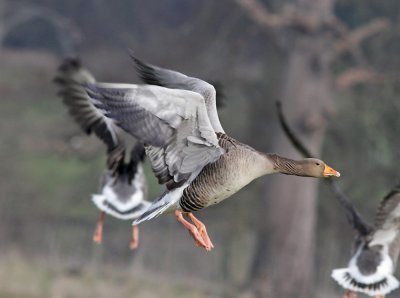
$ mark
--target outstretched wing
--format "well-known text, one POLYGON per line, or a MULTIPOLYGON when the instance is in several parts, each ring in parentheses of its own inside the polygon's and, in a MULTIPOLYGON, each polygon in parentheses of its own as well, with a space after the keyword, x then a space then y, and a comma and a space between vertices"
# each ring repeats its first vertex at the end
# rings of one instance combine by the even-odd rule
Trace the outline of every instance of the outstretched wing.
POLYGON ((115 148, 118 144, 118 141, 115 128, 110 120, 105 117, 99 112, 97 110, 90 101, 88 96, 82 84, 87 84, 96 82, 96 81, 92 74, 83 67, 78 59, 72 59, 65 59, 59 67, 54 81, 58 86, 58 95, 62 97, 64 104, 68 107, 69 112, 84 131, 88 134, 95 133, 106 145, 109 152, 115 148))
POLYGON ((400 229, 400 185, 397 185, 385 196, 377 210, 375 218, 375 223, 376 229, 400 229))
POLYGON ((374 230, 372 225, 365 221, 358 211, 349 198, 339 187, 337 183, 332 179, 328 179, 328 183, 335 196, 343 208, 348 222, 353 228, 354 230, 358 232, 360 236, 365 236, 370 234, 374 230))
POLYGON ((198 93, 204 98, 209 119, 215 132, 224 132, 219 120, 216 106, 217 96, 214 86, 200 79, 187 76, 179 72, 154 66, 143 62, 134 56, 133 52, 130 52, 131 57, 135 63, 136 69, 141 79, 148 84, 161 86, 173 89, 179 89, 191 91, 198 93))
POLYGON ((107 117, 111 119, 119 126, 142 142, 147 146, 146 150, 155 173, 161 184, 166 184, 169 189, 179 186, 189 180, 194 179, 204 166, 217 160, 224 151, 218 144, 218 140, 207 114, 203 97, 197 93, 184 90, 172 89, 151 85, 108 84, 102 83, 100 84, 90 84, 86 88, 93 104, 107 117))
MULTIPOLYGON (((121 164, 124 164, 124 157, 129 154, 137 142, 133 137, 114 124, 112 120, 106 117, 94 107, 84 87, 85 84, 95 83, 96 81, 92 74, 82 66, 79 60, 70 58, 64 60, 60 66, 54 81, 59 87, 58 95, 62 97, 64 103, 68 108, 70 113, 83 130, 88 134, 94 133, 100 139, 104 142, 107 147, 108 154, 107 163, 109 169, 114 173, 121 164)), ((135 157, 131 156, 130 161, 135 157)))
POLYGON ((385 196, 377 210, 375 218, 375 231, 372 237, 371 245, 376 245, 378 244, 383 245, 392 243, 396 238, 400 231, 400 184, 394 188, 385 196))

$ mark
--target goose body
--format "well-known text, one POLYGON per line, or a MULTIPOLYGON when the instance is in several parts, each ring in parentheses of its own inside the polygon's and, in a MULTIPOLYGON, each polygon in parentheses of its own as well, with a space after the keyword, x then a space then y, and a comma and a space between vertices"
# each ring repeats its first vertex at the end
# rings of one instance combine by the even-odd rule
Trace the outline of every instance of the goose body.
POLYGON ((140 76, 145 83, 152 85, 114 84, 105 83, 87 84, 86 90, 94 106, 110 120, 135 137, 146 145, 146 152, 159 183, 165 185, 167 190, 148 207, 146 211, 133 221, 134 226, 168 211, 175 211, 178 220, 190 231, 197 244, 209 250, 213 247, 203 224, 194 217, 193 212, 218 203, 229 197, 256 178, 268 174, 277 173, 313 177, 321 177, 340 176, 337 172, 318 159, 307 159, 296 161, 273 154, 262 153, 226 135, 220 123, 216 108, 216 92, 213 86, 206 82, 174 71, 146 64, 134 57, 133 58, 140 76), (187 213, 193 222, 195 227, 183 219, 182 212, 187 213))
MULTIPOLYGON (((147 200, 147 184, 142 165, 145 155, 144 145, 138 141, 96 110, 90 101, 82 84, 97 82, 92 74, 84 68, 77 59, 65 59, 60 66, 54 80, 59 89, 58 95, 61 96, 71 115, 86 134, 94 134, 103 141, 107 148, 107 166, 102 175, 99 192, 92 195, 92 201, 101 212, 100 217, 94 236, 94 241, 98 243, 102 242, 102 235, 104 216, 106 214, 122 220, 131 220, 139 216, 150 204, 147 200)), ((136 248, 138 241, 138 228, 134 227, 132 233, 131 249, 136 248)))
MULTIPOLYGON (((116 218, 123 220, 131 220, 139 216, 150 204, 150 202, 146 200, 147 196, 147 183, 141 162, 141 158, 135 162, 138 164, 134 166, 130 163, 121 162, 116 173, 108 169, 104 170, 101 179, 99 193, 92 195, 92 200, 98 209, 116 218)), ((144 150, 143 147, 138 150, 144 150)))
MULTIPOLYGON (((189 185, 183 192, 182 197, 179 202, 179 209, 185 212, 193 212, 218 203, 231 196, 253 180, 263 175, 268 168, 267 160, 263 154, 250 147, 239 142, 223 133, 217 133, 218 145, 226 151, 218 160, 213 163, 206 165, 199 174, 189 185)), ((272 163, 269 170, 273 171, 272 163)))
POLYGON ((365 229, 359 229, 356 237, 353 254, 347 268, 336 269, 332 271, 332 277, 336 282, 347 290, 345 297, 354 297, 355 293, 359 292, 374 297, 383 297, 399 287, 400 283, 393 275, 395 271, 400 250, 400 186, 397 186, 385 197, 377 211, 375 225, 365 229))

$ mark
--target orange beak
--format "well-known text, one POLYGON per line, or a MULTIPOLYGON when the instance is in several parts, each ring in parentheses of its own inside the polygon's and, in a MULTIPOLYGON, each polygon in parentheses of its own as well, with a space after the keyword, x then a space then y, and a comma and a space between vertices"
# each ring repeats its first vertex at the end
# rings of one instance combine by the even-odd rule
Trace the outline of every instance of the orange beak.
POLYGON ((327 165, 325 165, 325 168, 323 174, 324 177, 330 177, 334 176, 336 177, 340 177, 340 173, 327 165))

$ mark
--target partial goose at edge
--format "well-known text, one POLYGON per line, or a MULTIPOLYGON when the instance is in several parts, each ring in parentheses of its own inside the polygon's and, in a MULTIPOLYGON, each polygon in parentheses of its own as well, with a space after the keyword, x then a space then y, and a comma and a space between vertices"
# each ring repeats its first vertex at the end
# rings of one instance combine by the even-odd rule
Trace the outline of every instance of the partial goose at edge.
MULTIPOLYGON (((90 101, 82 84, 97 82, 92 74, 82 66, 78 59, 65 59, 59 67, 54 81, 58 87, 58 94, 63 100, 71 115, 87 135, 93 133, 107 145, 107 166, 102 175, 99 193, 92 195, 92 200, 96 207, 101 210, 100 217, 93 238, 96 243, 102 243, 103 227, 105 214, 124 220, 132 220, 138 216, 150 206, 150 202, 146 201, 147 193, 147 184, 142 165, 145 155, 144 145, 126 133, 96 109, 90 101)), ((139 230, 135 224, 132 229, 130 248, 135 249, 138 244, 139 230)))
POLYGON ((374 226, 359 227, 356 231, 357 233, 355 241, 353 255, 350 260, 347 268, 336 269, 332 271, 332 278, 341 286, 346 289, 345 298, 357 297, 357 292, 363 293, 378 298, 382 298, 399 287, 400 283, 393 275, 395 271, 400 250, 400 185, 396 185, 383 199, 376 213, 374 226))

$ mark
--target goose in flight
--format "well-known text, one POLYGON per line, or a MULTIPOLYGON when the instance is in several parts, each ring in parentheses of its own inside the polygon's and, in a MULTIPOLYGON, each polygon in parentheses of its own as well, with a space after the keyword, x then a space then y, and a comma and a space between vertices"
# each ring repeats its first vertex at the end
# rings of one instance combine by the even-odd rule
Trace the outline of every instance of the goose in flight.
POLYGON ((356 239, 354 245, 354 252, 347 268, 337 269, 333 270, 332 278, 340 285, 347 290, 343 298, 357 298, 357 292, 364 293, 372 297, 379 298, 383 298, 389 293, 399 287, 399 282, 393 275, 395 271, 400 250, 400 185, 398 185, 385 196, 376 212, 375 222, 375 226, 365 225, 358 225, 356 239))
MULTIPOLYGON (((93 133, 106 144, 108 155, 107 166, 102 175, 99 193, 92 195, 92 201, 101 211, 99 220, 93 238, 96 243, 102 243, 103 226, 105 214, 124 220, 131 220, 138 217, 142 212, 150 206, 150 202, 146 201, 147 193, 147 182, 143 170, 142 163, 145 156, 145 150, 143 144, 137 141, 130 135, 126 133, 102 114, 92 105, 82 84, 94 83, 95 79, 90 72, 85 69, 77 59, 65 59, 60 66, 54 80, 58 87, 58 95, 62 97, 64 103, 68 108, 71 115, 87 134, 93 133)), ((135 249, 138 244, 139 231, 136 224, 132 229, 132 236, 130 244, 130 249, 135 249)))
MULTIPOLYGON (((396 265, 400 248, 400 185, 393 189, 383 200, 377 212, 375 227, 365 221, 347 196, 343 193, 334 180, 327 180, 333 192, 344 210, 348 222, 357 233, 356 240, 354 246, 354 253, 347 268, 333 270, 332 276, 346 291, 343 298, 357 298, 357 292, 361 292, 376 298, 382 298, 387 294, 397 288, 399 284, 396 278, 392 275, 395 270, 396 265)), ((277 102, 277 110, 280 123, 283 130, 292 144, 304 157, 309 157, 313 155, 310 152, 289 126, 284 116, 280 102, 277 102)))
POLYGON ((193 212, 218 203, 229 197, 256 178, 267 174, 280 173, 290 175, 324 178, 333 176, 340 177, 339 173, 317 158, 295 160, 274 154, 260 152, 236 140, 225 133, 220 123, 216 107, 216 91, 212 85, 199 79, 187 76, 178 72, 147 64, 132 56, 139 75, 147 85, 100 83, 89 83, 84 86, 94 106, 112 122, 145 144, 146 153, 159 183, 165 185, 167 190, 162 194, 137 218, 133 221, 134 225, 154 218, 166 212, 174 212, 177 219, 191 234, 197 244, 208 251, 214 248, 203 223, 194 216, 193 212), (184 213, 190 218, 192 224, 184 218, 184 213))

